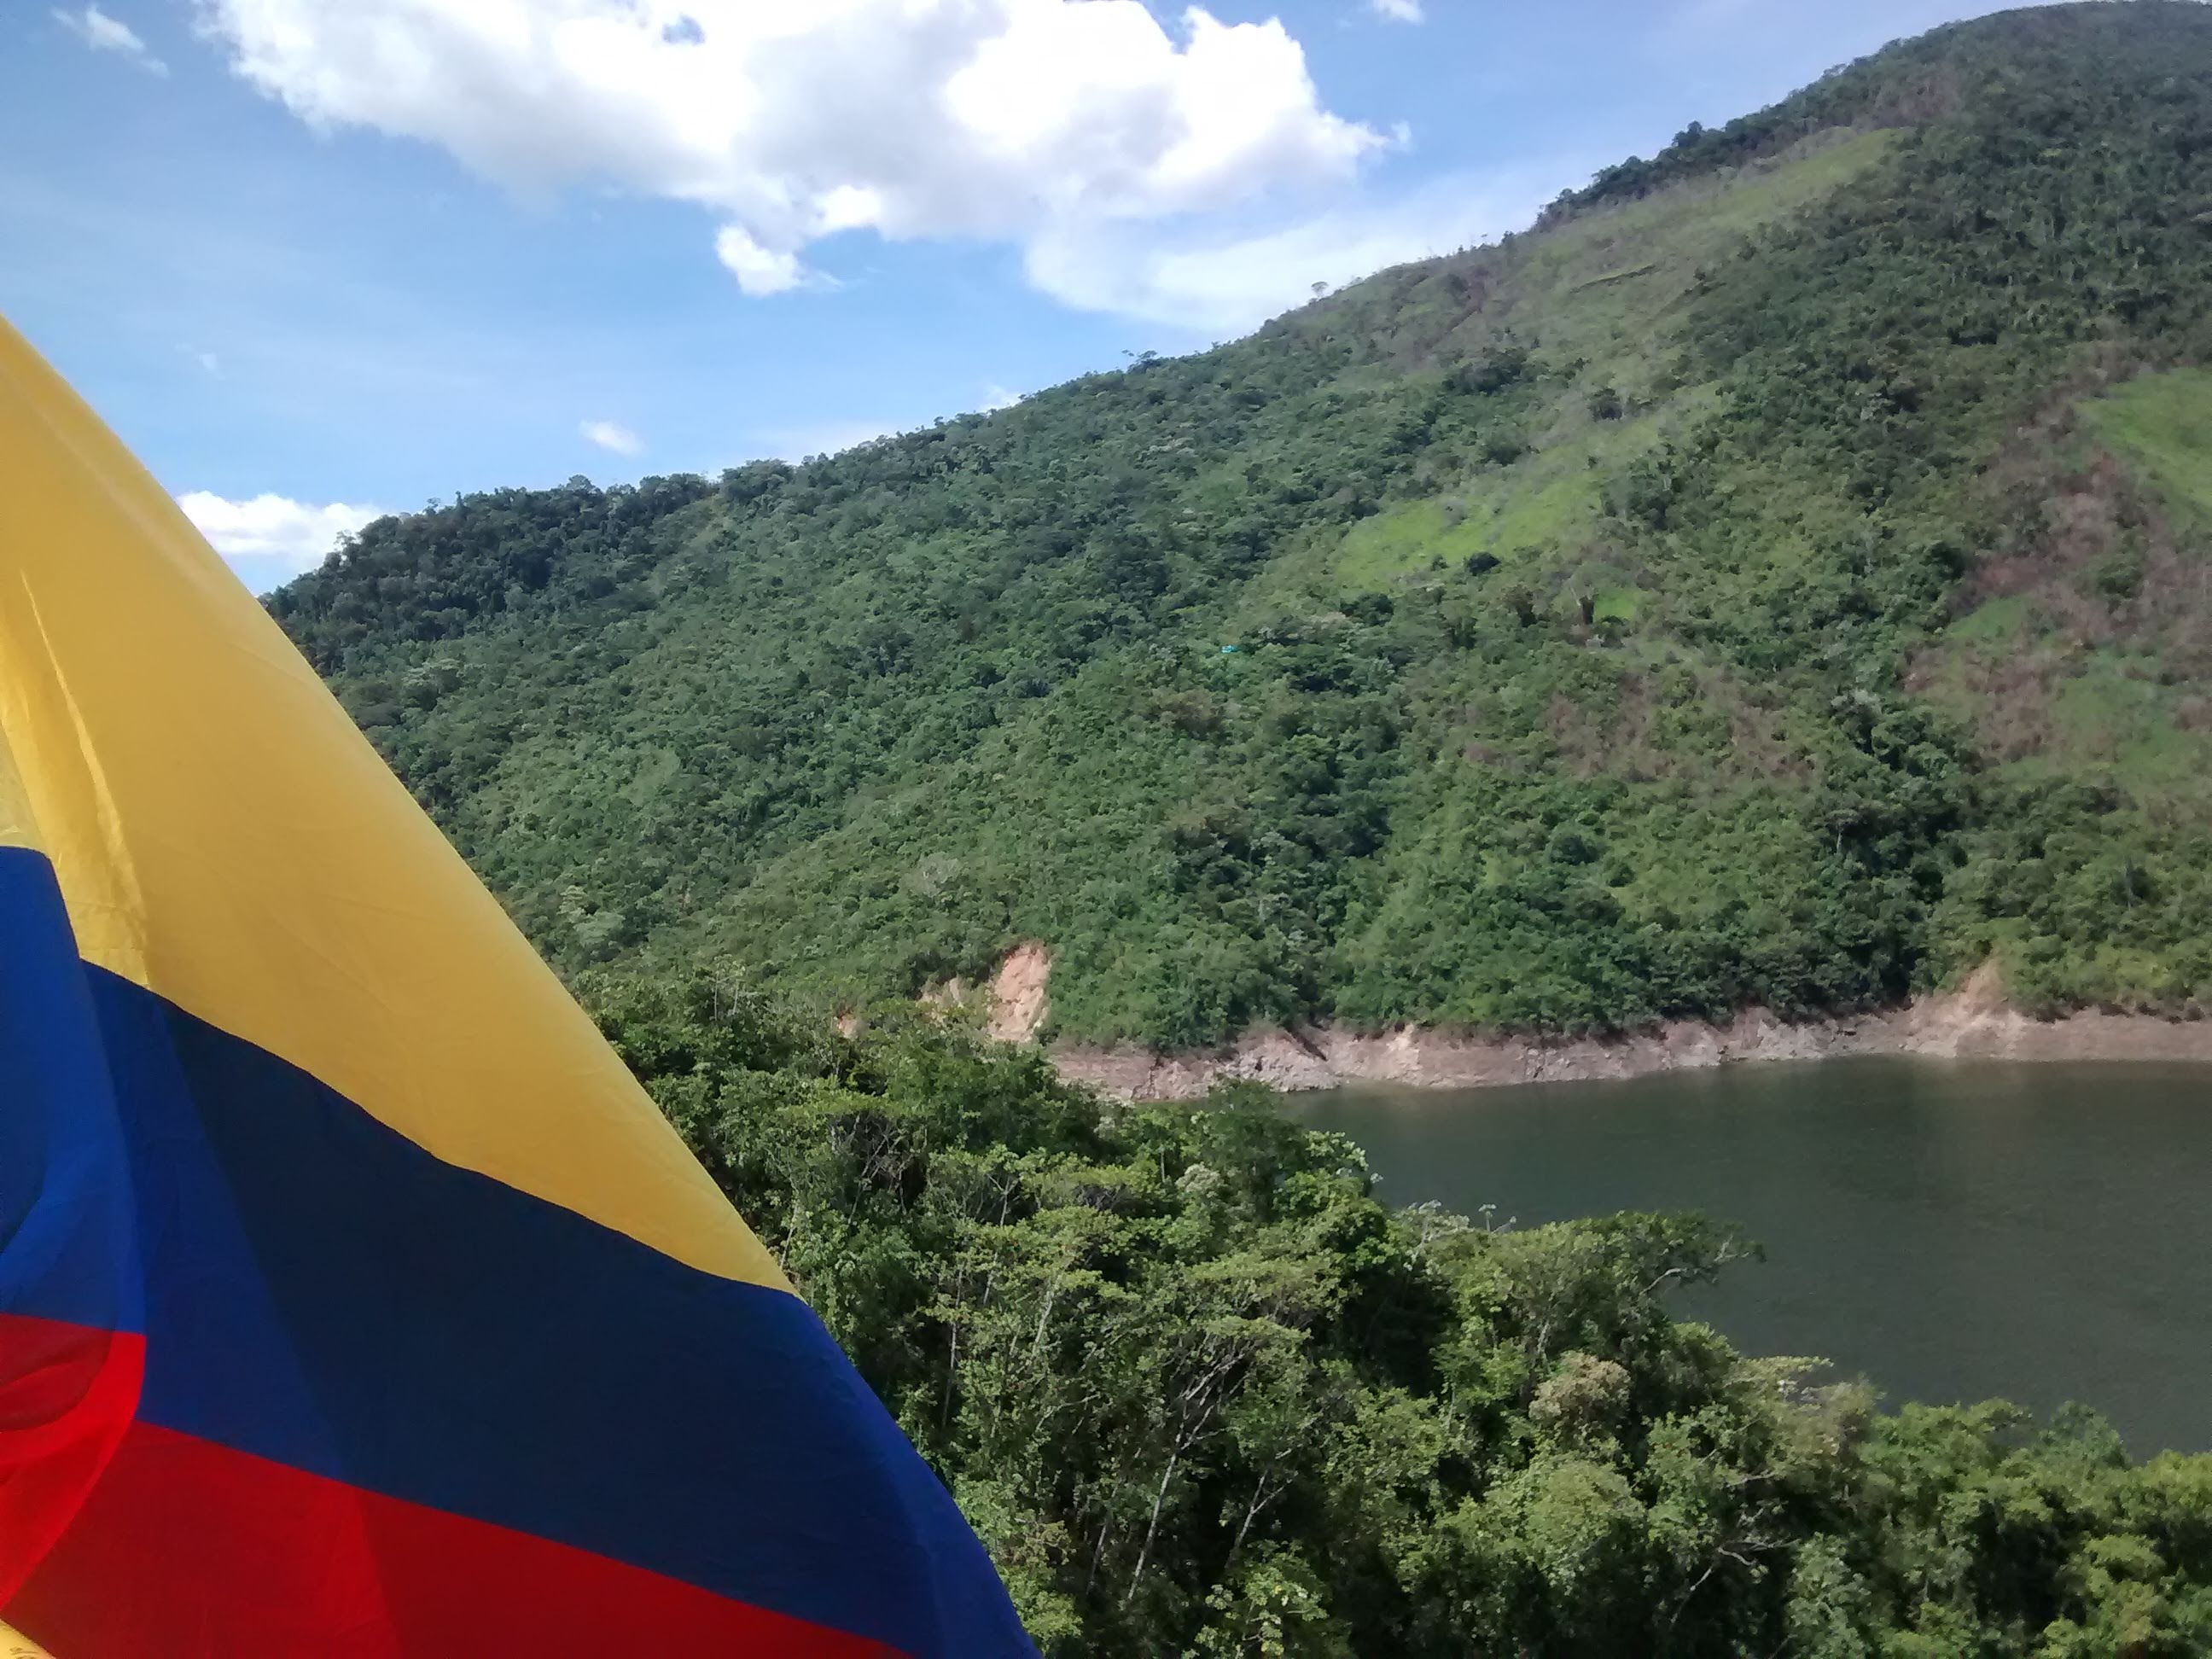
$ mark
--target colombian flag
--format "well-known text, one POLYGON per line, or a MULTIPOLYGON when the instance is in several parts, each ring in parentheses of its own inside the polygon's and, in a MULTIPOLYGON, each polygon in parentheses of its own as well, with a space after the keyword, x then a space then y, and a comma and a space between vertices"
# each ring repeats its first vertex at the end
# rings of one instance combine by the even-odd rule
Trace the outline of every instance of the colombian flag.
POLYGON ((1031 1652, 990 1565, 948 1495, 595 1030, 287 641, 151 478, 35 354, 0 322, 0 1618, 62 1659, 262 1659, 265 1656, 1004 1655, 1031 1652))

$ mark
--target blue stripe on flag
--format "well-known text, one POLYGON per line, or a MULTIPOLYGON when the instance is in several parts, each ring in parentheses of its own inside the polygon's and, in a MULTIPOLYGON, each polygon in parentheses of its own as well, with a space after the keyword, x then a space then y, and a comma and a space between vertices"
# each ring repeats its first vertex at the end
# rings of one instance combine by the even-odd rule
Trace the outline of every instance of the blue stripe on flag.
POLYGON ((436 1159, 293 1066, 185 1014, 130 981, 88 968, 131 1146, 147 1251, 145 1420, 359 1486, 568 1544, 756 1605, 944 1659, 1032 1653, 991 1567, 953 1503, 803 1303, 787 1292, 708 1275, 564 1209, 436 1159))

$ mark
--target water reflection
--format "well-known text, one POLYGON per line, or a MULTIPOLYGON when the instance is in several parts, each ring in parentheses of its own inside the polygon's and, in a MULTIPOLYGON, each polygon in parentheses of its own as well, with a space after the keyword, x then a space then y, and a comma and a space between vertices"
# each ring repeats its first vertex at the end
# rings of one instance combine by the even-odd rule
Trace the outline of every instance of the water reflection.
POLYGON ((1752 1352, 1823 1354, 1898 1395, 1944 1401, 2002 1395, 2043 1410, 2075 1397, 2104 1409, 2137 1452, 2212 1445, 2212 1069, 2171 1066, 2031 1066, 1972 1062, 1859 1060, 1808 1066, 1749 1066, 1621 1083, 1548 1085, 1466 1092, 1360 1090, 1293 1098, 1288 1109, 1308 1123, 1346 1133, 1364 1145, 1395 1202, 1434 1200, 1470 1214, 1486 1202, 1524 1223, 1627 1208, 1698 1209, 1742 1222, 1770 1256, 1682 1299, 1684 1312, 1711 1320, 1752 1352))

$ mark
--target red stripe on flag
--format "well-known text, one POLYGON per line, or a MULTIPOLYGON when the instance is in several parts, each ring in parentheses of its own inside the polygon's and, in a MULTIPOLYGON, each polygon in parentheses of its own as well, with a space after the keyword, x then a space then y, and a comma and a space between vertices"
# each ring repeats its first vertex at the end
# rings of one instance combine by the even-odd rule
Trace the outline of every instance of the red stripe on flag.
POLYGON ((4 1605, 76 1516, 131 1423, 137 1408, 143 1369, 143 1338, 28 1316, 0 1313, 0 1605, 4 1605))
POLYGON ((892 1659, 893 1649, 727 1599, 681 1582, 544 1540, 362 1490, 141 1422, 131 1426, 77 1520, 2 1613, 31 1638, 106 1659, 481 1659, 482 1656, 831 1656, 837 1659, 892 1659))

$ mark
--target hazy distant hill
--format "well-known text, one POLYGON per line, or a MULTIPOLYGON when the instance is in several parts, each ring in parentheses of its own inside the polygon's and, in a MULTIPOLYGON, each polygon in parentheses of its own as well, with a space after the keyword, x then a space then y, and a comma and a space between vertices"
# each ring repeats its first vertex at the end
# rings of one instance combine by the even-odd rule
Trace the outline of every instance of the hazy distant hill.
POLYGON ((270 603, 404 776, 556 963, 726 951, 825 1000, 865 999, 983 971, 1019 940, 1051 945, 1053 1021, 1064 1034, 1188 1044, 1297 1017, 1587 1029, 1737 1006, 1846 1008, 1957 975, 1994 951, 2024 1000, 2175 1008, 2212 994, 2212 8, 2151 1, 2014 13, 1940 31, 1835 73, 1773 109, 1610 170, 1506 244, 1385 272, 1209 354, 1150 362, 833 458, 620 488, 498 492, 376 526, 270 603))

